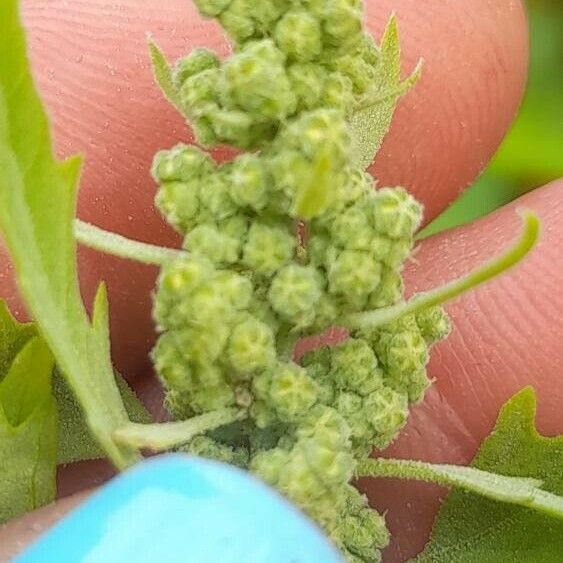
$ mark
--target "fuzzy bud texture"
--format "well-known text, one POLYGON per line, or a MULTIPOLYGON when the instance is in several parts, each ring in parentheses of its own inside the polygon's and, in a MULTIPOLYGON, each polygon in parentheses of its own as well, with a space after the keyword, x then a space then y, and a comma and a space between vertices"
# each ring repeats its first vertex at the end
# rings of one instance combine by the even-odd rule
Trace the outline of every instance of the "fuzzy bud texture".
POLYGON ((176 63, 174 78, 181 107, 191 124, 201 147, 225 144, 251 151, 220 165, 195 146, 180 145, 156 155, 151 173, 160 186, 155 202, 166 219, 183 237, 187 255, 161 268, 153 312, 161 334, 153 353, 154 363, 166 390, 169 409, 178 420, 226 407, 239 407, 248 417, 195 439, 185 447, 187 451, 247 468, 293 500, 323 527, 350 562, 377 562, 388 538, 383 517, 368 507, 366 499, 349 484, 357 462, 370 454, 372 447, 387 447, 407 421, 410 404, 420 401, 428 384, 426 369, 430 346, 447 335, 450 323, 441 309, 433 308, 374 329, 352 330, 346 343, 309 352, 298 365, 291 360, 296 339, 320 332, 351 314, 390 306, 403 300, 402 267, 413 248, 413 237, 422 217, 422 207, 403 188, 375 188, 373 178, 353 164, 351 129, 347 121, 354 106, 378 80, 379 51, 362 27, 362 4, 355 0, 282 1, 194 0, 203 16, 216 18, 235 43, 234 53, 222 63, 214 53, 199 48, 176 63), (299 221, 306 220, 306 236, 300 236, 299 221))

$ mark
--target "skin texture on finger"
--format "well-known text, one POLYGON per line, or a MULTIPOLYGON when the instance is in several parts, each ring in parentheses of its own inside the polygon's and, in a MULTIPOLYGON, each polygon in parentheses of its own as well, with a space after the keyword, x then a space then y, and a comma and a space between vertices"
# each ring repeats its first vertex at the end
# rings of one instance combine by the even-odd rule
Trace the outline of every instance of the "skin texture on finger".
POLYGON ((9 561, 21 552, 25 547, 36 539, 73 508, 88 497, 90 493, 89 490, 71 497, 67 498, 27 514, 20 518, 0 527, 0 562, 4 563, 9 561))
POLYGON ((379 0, 366 3, 368 25, 379 37, 388 14, 394 11, 398 19, 404 56, 403 67, 405 72, 412 70, 421 56, 425 62, 421 80, 399 104, 392 129, 370 169, 383 185, 403 185, 426 205, 426 222, 434 217, 460 194, 484 168, 496 150, 515 116, 521 100, 527 75, 528 47, 528 32, 524 5, 518 0, 448 0, 437 2, 421 2, 417 0, 379 0))
MULTIPOLYGON (((52 116, 57 150, 61 157, 80 152, 86 156, 78 213, 80 218, 134 238, 162 244, 179 244, 172 231, 164 225, 152 205, 155 187, 148 174, 153 153, 181 141, 191 141, 188 128, 159 92, 153 80, 147 54, 146 33, 150 32, 172 61, 198 44, 216 49, 224 56, 229 48, 217 25, 201 19, 189 0, 167 0, 166 5, 149 0, 78 0, 69 4, 66 0, 22 0, 23 19, 29 32, 30 51, 37 83, 52 116)), ((472 0, 462 3, 451 0, 422 8, 417 0, 374 0, 367 2, 367 24, 378 38, 392 10, 398 14, 404 47, 405 69, 410 69, 421 55, 427 59, 424 79, 401 103, 393 125, 393 131, 374 167, 383 184, 403 184, 427 204, 427 219, 436 214, 484 165, 504 133, 520 99, 526 66, 526 27, 521 4, 512 0, 472 0)), ((82 290, 87 303, 91 303, 98 282, 105 279, 109 288, 114 358, 119 369, 129 378, 143 369, 154 337, 150 315, 150 294, 157 270, 81 249, 79 254, 82 290)), ((23 316, 5 254, 0 248, 0 293, 18 315, 23 316)))
MULTIPOLYGON (((407 271, 407 285, 412 292, 433 288, 464 273, 503 251, 518 235, 521 222, 516 209, 525 208, 535 211, 542 221, 541 241, 524 262, 502 277, 456 300, 446 307, 454 322, 451 336, 432 350, 429 374, 435 381, 422 404, 414 408, 408 425, 395 444, 385 452, 385 456, 424 460, 439 463, 468 464, 482 441, 491 431, 501 406, 512 396, 528 384, 534 386, 538 397, 538 430, 545 435, 563 434, 563 348, 560 343, 563 332, 563 273, 561 249, 563 245, 563 179, 527 195, 478 222, 423 241, 416 262, 407 271)), ((386 562, 402 562, 422 549, 440 502, 447 492, 437 487, 416 483, 369 479, 360 484, 380 511, 388 510, 387 517, 394 540, 386 555, 386 562)))

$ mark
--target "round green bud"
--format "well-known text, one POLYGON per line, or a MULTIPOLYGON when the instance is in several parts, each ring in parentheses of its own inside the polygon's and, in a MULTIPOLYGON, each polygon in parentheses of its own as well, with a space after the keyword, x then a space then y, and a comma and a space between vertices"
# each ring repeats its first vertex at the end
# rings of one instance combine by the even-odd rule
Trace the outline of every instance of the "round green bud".
POLYGON ((156 196, 155 201, 156 206, 169 223, 177 230, 184 234, 194 226, 199 210, 199 204, 200 182, 196 180, 188 183, 173 181, 162 184, 156 196))
POLYGON ((193 376, 191 368, 187 359, 180 351, 175 340, 173 333, 167 332, 159 337, 156 344, 151 353, 155 369, 164 385, 168 389, 173 389, 181 392, 185 392, 193 388, 193 376))
POLYGON ((246 154, 238 157, 234 160, 230 169, 231 197, 236 204, 242 207, 250 207, 255 210, 258 211, 264 208, 268 202, 269 180, 267 171, 262 159, 258 156, 250 154, 246 154))
POLYGON ((282 149, 270 158, 270 170, 276 186, 281 191, 291 198, 294 198, 295 194, 300 186, 309 179, 311 172, 311 163, 304 155, 295 150, 290 150, 282 149))
POLYGON ((194 0, 194 4, 195 4, 198 10, 203 16, 210 17, 216 17, 224 11, 228 7, 232 0, 194 0))
POLYGON ((252 0, 250 7, 251 12, 260 36, 271 36, 276 22, 281 16, 286 7, 285 3, 277 0, 252 0))
POLYGON ((351 429, 346 420, 338 411, 331 407, 324 405, 315 405, 303 418, 300 422, 297 432, 298 438, 312 438, 316 442, 334 451, 347 449, 350 444, 351 429))
POLYGON ((268 397, 268 401, 281 420, 289 422, 294 422, 304 415, 316 403, 318 396, 318 391, 315 383, 312 379, 308 377, 306 370, 295 364, 281 364, 273 370, 268 397))
POLYGON ((331 68, 347 77, 351 80, 355 94, 360 95, 372 88, 376 80, 376 71, 375 66, 368 63, 358 54, 347 54, 334 59, 331 63, 331 68))
POLYGON ((347 422, 351 430, 353 441, 363 443, 371 438, 373 434, 373 430, 365 416, 363 405, 362 397, 354 393, 346 392, 339 392, 334 403, 332 405, 347 422))
POLYGON ((366 395, 383 386, 382 375, 378 367, 377 359, 370 345, 364 340, 351 338, 344 343, 334 347, 332 351, 331 374, 337 386, 343 389, 350 390, 361 395, 366 395))
POLYGON ((265 369, 273 363, 276 355, 274 344, 274 335, 269 326, 254 318, 250 318, 235 326, 232 330, 227 349, 228 360, 235 370, 242 373, 249 373, 259 369, 265 369))
POLYGON ((230 264, 238 261, 241 248, 241 240, 227 235, 219 230, 215 224, 201 224, 190 231, 186 236, 184 240, 184 247, 195 256, 202 255, 217 264, 230 264))
POLYGON ((227 270, 217 272, 217 274, 213 281, 213 284, 233 309, 240 310, 247 309, 253 301, 253 286, 251 280, 246 276, 227 270))
POLYGON ((324 85, 326 77, 326 70, 317 64, 309 63, 295 63, 288 67, 287 72, 293 91, 297 97, 299 111, 312 109, 319 105, 321 96, 326 89, 324 85))
POLYGON ((382 258, 382 262, 393 269, 400 269, 403 265, 405 261, 411 254, 413 246, 413 239, 401 239, 392 241, 390 249, 386 256, 382 258))
POLYGON ((374 199, 375 203, 372 208, 374 226, 379 233, 394 239, 411 239, 413 235, 420 225, 422 218, 422 206, 407 192, 402 188, 383 188, 376 191, 374 195, 374 199))
POLYGON ((403 299, 404 286, 402 278, 398 272, 387 267, 383 267, 380 282, 376 289, 371 293, 368 299, 368 307, 371 309, 387 307, 397 303, 403 299))
POLYGON ((218 110, 209 113, 207 117, 217 139, 222 142, 227 143, 239 148, 251 148, 257 139, 256 131, 252 130, 253 122, 252 117, 243 111, 235 110, 218 110))
POLYGON ((188 444, 180 448, 180 451, 204 458, 211 459, 243 468, 246 468, 248 464, 248 452, 242 448, 233 448, 221 443, 206 436, 197 436, 188 444))
POLYGON ((414 374, 424 369, 428 360, 428 346, 418 330, 407 330, 390 334, 382 340, 383 347, 377 353, 384 363, 387 370, 390 374, 414 374))
POLYGON ((311 468, 307 459, 307 452, 303 448, 295 447, 290 453, 289 457, 279 475, 278 484, 279 489, 291 499, 296 502, 307 511, 314 504, 316 500, 326 494, 319 478, 311 468))
POLYGON ((208 260, 204 258, 196 258, 191 256, 166 263, 161 270, 158 280, 159 296, 170 301, 175 301, 184 296, 187 296, 203 283, 209 280, 214 274, 214 269, 212 263, 208 260))
POLYGON ((370 293, 379 285, 381 278, 382 267, 380 263, 375 260, 372 254, 367 251, 355 250, 345 250, 330 264, 328 273, 329 289, 330 293, 341 294, 348 296, 364 297, 370 293))
POLYGON ((219 323, 224 324, 232 318, 235 309, 231 300, 231 296, 225 294, 223 284, 214 279, 201 285, 191 294, 190 305, 190 316, 189 320, 193 325, 198 327, 207 326, 219 323))
POLYGON ((235 396, 233 391, 225 380, 216 378, 215 372, 221 373, 216 367, 206 365, 199 368, 196 374, 199 380, 197 387, 190 393, 190 405, 195 413, 204 413, 235 405, 235 396))
POLYGON ((342 48, 349 48, 353 45, 358 43, 363 38, 362 31, 362 12, 361 5, 353 5, 347 0, 331 0, 327 5, 323 28, 325 34, 324 38, 327 44, 342 48))
POLYGON ((405 379, 407 381, 395 380, 391 379, 389 382, 393 387, 401 392, 403 391, 407 394, 409 402, 413 404, 419 403, 424 397, 426 391, 431 383, 427 375, 426 369, 422 369, 417 372, 409 374, 405 379))
POLYGON ((396 243, 404 241, 395 241, 385 236, 376 233, 372 235, 371 244, 371 251, 373 255, 377 260, 387 264, 389 268, 393 268, 401 266, 410 253, 410 243, 407 244, 408 252, 405 257, 402 252, 392 254, 397 251, 396 243))
POLYGON ((184 80, 179 92, 180 102, 183 109, 192 120, 205 116, 209 113, 218 110, 218 82, 221 71, 217 68, 210 68, 193 75, 184 80))
POLYGON ((398 432, 406 423, 408 416, 408 401, 405 393, 400 393, 388 387, 384 387, 375 391, 363 399, 363 409, 366 417, 373 429, 376 435, 373 445, 379 448, 383 448, 390 444, 398 432))
POLYGON ((274 310, 281 316, 291 322, 300 323, 312 322, 314 316, 314 308, 321 298, 322 291, 318 272, 310 266, 302 266, 295 264, 291 264, 279 270, 273 279, 268 294, 268 298, 274 310))
POLYGON ((310 468, 318 477, 321 483, 330 486, 338 485, 347 482, 352 478, 355 465, 355 461, 353 455, 349 452, 336 450, 326 445, 319 442, 314 438, 299 441, 299 445, 305 452, 305 457, 310 468))
POLYGON ((256 120, 281 120, 294 112, 296 105, 296 99, 291 89, 291 85, 285 70, 283 54, 269 38, 247 44, 242 51, 235 54, 224 63, 221 85, 221 92, 223 104, 230 108, 241 108, 256 120))
POLYGON ((191 127, 194 133, 196 139, 199 144, 204 147, 209 148, 217 145, 219 141, 209 118, 204 115, 196 117, 192 115, 190 118, 191 123, 191 127))
POLYGON ((343 117, 337 110, 322 108, 301 115, 288 125, 279 136, 276 145, 289 149, 297 150, 312 161, 320 154, 330 150, 334 169, 345 165, 350 147, 350 139, 347 124, 343 117))
POLYGON ((322 50, 321 29, 319 20, 305 10, 290 10, 278 21, 274 33, 274 37, 278 46, 288 57, 301 62, 311 61, 319 56, 322 50))
POLYGON ((196 147, 180 144, 169 150, 159 151, 154 158, 151 173, 154 179, 159 183, 170 182, 189 182, 207 175, 214 171, 215 166, 213 160, 206 154, 196 147))
POLYGON ((214 68, 218 68, 220 64, 219 60, 216 54, 204 48, 197 48, 189 54, 189 55, 178 60, 175 66, 174 76, 174 80, 177 87, 181 87, 185 80, 203 71, 214 68))
POLYGON ((353 86, 350 79, 340 73, 331 73, 327 78, 324 84, 323 93, 321 99, 321 105, 326 107, 333 108, 346 112, 354 105, 354 99, 353 86))
POLYGON ((203 329, 199 327, 189 328, 174 331, 174 337, 177 342, 178 348, 185 357, 198 364, 209 364, 215 362, 222 354, 229 336, 229 329, 225 324, 217 322, 207 326, 203 329))
POLYGON ((255 32, 255 25, 246 0, 232 0, 227 9, 220 14, 219 19, 222 26, 232 39, 237 43, 241 43, 253 36, 255 32))
POLYGON ((254 222, 249 229, 247 240, 243 248, 243 264, 257 273, 269 277, 273 275, 282 267, 290 261, 295 251, 296 243, 296 236, 290 233, 282 227, 274 226, 259 222, 254 222))
POLYGON ((384 518, 373 509, 366 504, 359 510, 355 510, 353 513, 345 514, 339 522, 335 535, 344 546, 348 552, 357 557, 358 563, 366 561, 375 561, 376 553, 388 545, 389 541, 389 533, 386 527, 384 518))
POLYGON ((214 174, 209 175, 202 184, 199 194, 199 201, 201 204, 203 215, 207 215, 214 220, 222 220, 233 215, 238 211, 238 207, 231 196, 231 188, 229 175, 225 171, 225 167, 222 167, 214 174))
POLYGON ((429 344, 445 339, 451 333, 451 322, 449 317, 442 307, 437 306, 425 309, 416 314, 416 322, 425 341, 429 344))
POLYGON ((259 452, 252 457, 249 466, 250 470, 258 477, 269 485, 276 486, 279 480, 280 476, 284 471, 289 457, 289 452, 278 447, 273 449, 259 452))
POLYGON ((346 249, 355 250, 370 250, 372 246, 373 236, 373 228, 372 228, 364 206, 361 201, 347 210, 336 218, 332 227, 331 233, 335 242, 340 246, 346 249))

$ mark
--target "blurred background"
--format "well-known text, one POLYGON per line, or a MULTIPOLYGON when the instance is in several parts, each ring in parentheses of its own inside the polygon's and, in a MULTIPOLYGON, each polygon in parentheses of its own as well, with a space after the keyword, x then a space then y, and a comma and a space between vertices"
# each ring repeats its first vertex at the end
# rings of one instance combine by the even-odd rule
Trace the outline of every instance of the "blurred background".
POLYGON ((563 176, 563 0, 528 0, 531 48, 529 80, 525 97, 518 116, 511 130, 488 167, 477 181, 446 211, 420 233, 420 238, 460 225, 487 214, 530 190, 563 176))

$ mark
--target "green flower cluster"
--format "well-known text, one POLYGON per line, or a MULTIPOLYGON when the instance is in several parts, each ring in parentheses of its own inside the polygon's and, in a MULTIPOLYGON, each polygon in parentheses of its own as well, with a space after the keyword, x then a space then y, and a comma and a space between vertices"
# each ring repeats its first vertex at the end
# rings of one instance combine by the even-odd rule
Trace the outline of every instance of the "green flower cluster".
POLYGON ((258 0, 197 0, 196 4, 203 15, 217 18, 238 47, 236 52, 222 64, 215 54, 205 49, 198 49, 176 63, 175 82, 182 110, 189 119, 200 143, 205 146, 227 143, 240 148, 258 148, 270 143, 288 119, 304 111, 319 108, 334 108, 343 112, 350 111, 357 99, 375 83, 378 66, 378 53, 372 40, 363 32, 361 2, 345 0, 300 1, 258 0))
POLYGON ((200 48, 178 62, 175 77, 183 108, 203 146, 226 142, 240 148, 260 148, 219 165, 196 146, 179 145, 156 155, 152 172, 160 187, 155 202, 165 218, 182 234, 187 255, 162 267, 153 311, 161 335, 153 352, 154 364, 166 388, 168 405, 175 418, 184 419, 226 407, 239 407, 247 418, 199 437, 185 446, 186 451, 246 467, 288 496, 322 525, 350 562, 374 562, 389 539, 383 518, 368 507, 366 499, 349 484, 357 462, 369 455, 372 447, 387 447, 407 420, 409 405, 421 399, 428 384, 426 369, 429 347, 449 333, 449 320, 438 307, 373 329, 351 329, 347 342, 311 352, 298 364, 292 360, 294 344, 302 336, 319 333, 353 314, 393 305, 403 300, 401 270, 413 247, 413 236, 421 221, 422 208, 403 188, 376 188, 371 177, 353 164, 347 113, 377 78, 377 48, 362 30, 360 3, 340 0, 297 1, 197 0, 201 13, 218 19, 236 43, 236 52, 222 64, 214 54, 200 48))

